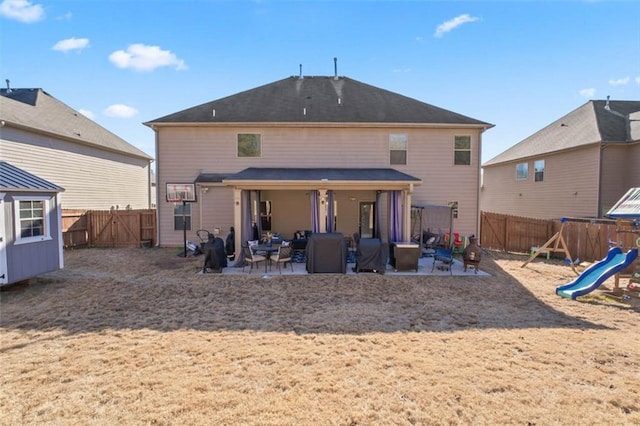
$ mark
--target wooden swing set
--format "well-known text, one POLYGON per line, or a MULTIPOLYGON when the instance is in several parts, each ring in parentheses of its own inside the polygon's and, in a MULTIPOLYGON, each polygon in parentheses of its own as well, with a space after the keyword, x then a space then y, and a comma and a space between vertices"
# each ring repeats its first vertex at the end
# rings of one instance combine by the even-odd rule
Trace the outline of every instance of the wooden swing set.
POLYGON ((567 218, 562 218, 560 230, 553 235, 545 244, 535 249, 531 255, 520 267, 524 267, 539 255, 542 254, 546 254, 558 252, 565 254, 565 258, 568 262, 574 272, 579 275, 567 246, 567 244, 563 236, 564 227, 568 220, 567 218))

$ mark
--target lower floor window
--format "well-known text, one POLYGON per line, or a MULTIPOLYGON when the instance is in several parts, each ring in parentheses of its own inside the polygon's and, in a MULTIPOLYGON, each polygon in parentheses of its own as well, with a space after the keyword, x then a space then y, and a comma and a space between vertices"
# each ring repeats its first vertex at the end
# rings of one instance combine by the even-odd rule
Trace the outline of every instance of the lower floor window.
POLYGON ((181 230, 185 229, 187 230, 191 230, 191 203, 175 203, 174 206, 174 230, 181 230))

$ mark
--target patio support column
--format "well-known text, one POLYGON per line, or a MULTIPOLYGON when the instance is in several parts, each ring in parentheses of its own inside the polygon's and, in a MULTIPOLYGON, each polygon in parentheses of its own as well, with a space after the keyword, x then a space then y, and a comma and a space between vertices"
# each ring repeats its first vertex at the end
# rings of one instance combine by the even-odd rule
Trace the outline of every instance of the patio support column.
POLYGON ((242 246, 241 244, 242 242, 242 200, 241 196, 242 190, 234 187, 233 194, 234 222, 235 236, 236 259, 237 259, 242 246))
POLYGON ((404 191, 403 216, 403 241, 411 241, 411 204, 412 184, 409 189, 404 191))
POLYGON ((327 201, 328 197, 326 189, 319 189, 319 199, 320 203, 319 208, 319 217, 320 221, 319 225, 320 233, 326 233, 327 231, 326 223, 328 210, 327 205, 327 201))

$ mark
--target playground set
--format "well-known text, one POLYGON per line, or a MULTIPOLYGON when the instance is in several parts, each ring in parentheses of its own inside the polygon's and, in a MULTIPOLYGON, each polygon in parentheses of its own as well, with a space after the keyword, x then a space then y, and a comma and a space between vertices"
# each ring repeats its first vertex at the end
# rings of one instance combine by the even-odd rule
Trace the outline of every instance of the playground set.
POLYGON ((614 287, 612 291, 604 291, 608 295, 626 301, 632 298, 640 298, 640 263, 638 255, 640 247, 640 220, 636 219, 630 220, 616 219, 616 235, 617 241, 609 241, 610 248, 605 258, 594 263, 583 271, 579 273, 576 266, 581 262, 577 259, 573 260, 567 244, 563 234, 564 227, 568 220, 563 217, 560 230, 541 246, 532 248, 531 256, 520 267, 524 267, 539 255, 544 254, 549 258, 550 254, 559 252, 565 254, 565 262, 570 265, 578 277, 571 282, 557 287, 555 293, 564 298, 575 299, 591 292, 598 288, 609 278, 614 277, 614 287), (626 288, 620 288, 620 279, 628 278, 629 282, 626 288), (629 244, 627 234, 631 234, 633 242, 629 244), (625 272, 631 270, 630 274, 625 272))

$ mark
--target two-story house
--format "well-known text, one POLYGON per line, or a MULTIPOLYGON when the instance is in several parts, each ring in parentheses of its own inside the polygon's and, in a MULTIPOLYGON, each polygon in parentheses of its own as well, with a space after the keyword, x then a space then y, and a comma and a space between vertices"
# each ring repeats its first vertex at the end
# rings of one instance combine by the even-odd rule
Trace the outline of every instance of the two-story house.
POLYGON ((478 233, 479 223, 479 187, 482 134, 493 125, 345 77, 337 76, 294 76, 181 111, 144 123, 155 131, 156 138, 159 244, 166 246, 179 246, 183 239, 183 227, 186 221, 189 238, 195 238, 196 229, 222 228, 223 233, 233 225, 236 230, 236 247, 243 240, 251 239, 253 221, 263 232, 270 231, 291 239, 296 231, 359 233, 364 237, 379 236, 386 241, 407 241, 410 237, 410 205, 451 205, 455 207, 454 231, 464 234, 478 233), (186 204, 163 202, 176 185, 193 185, 196 202, 186 204))
POLYGON ((52 96, 42 89, 20 88, 0 89, 0 159, 9 162, 15 166, 66 189, 61 201, 64 209, 92 210, 127 209, 148 209, 151 205, 150 164, 153 158, 52 96))
POLYGON ((596 100, 588 102, 483 164, 483 182, 481 194, 481 206, 483 211, 546 219, 569 217, 600 218, 632 187, 640 187, 640 101, 621 101, 596 100))

